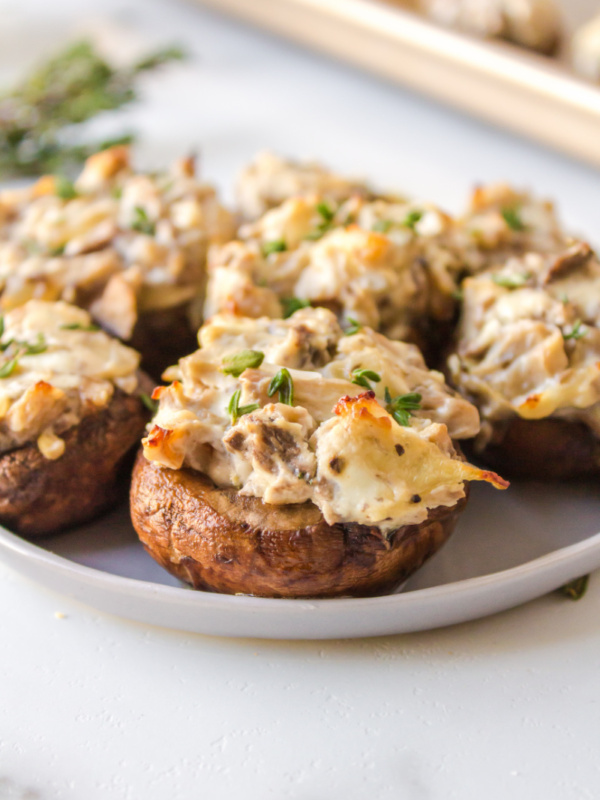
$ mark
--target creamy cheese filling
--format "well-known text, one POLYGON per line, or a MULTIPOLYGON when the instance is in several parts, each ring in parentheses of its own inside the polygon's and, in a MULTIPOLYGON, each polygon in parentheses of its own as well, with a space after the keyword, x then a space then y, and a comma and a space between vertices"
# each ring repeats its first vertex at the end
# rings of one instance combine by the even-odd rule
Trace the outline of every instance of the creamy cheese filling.
POLYGON ((139 314, 192 301, 203 296, 207 248, 211 242, 227 241, 235 233, 232 217, 220 204, 213 188, 201 183, 195 176, 193 160, 185 159, 177 162, 169 172, 155 175, 135 173, 131 167, 127 148, 119 147, 92 155, 74 184, 48 175, 26 189, 0 192, 0 302, 4 310, 9 310, 32 298, 73 302, 91 309, 95 317, 110 330, 124 339, 130 338, 139 314), (123 313, 114 314, 115 301, 123 313))
POLYGON ((326 171, 295 165, 264 154, 245 172, 241 185, 249 190, 262 186, 264 203, 256 202, 254 221, 241 227, 238 240, 210 250, 205 319, 223 310, 248 316, 284 316, 299 303, 328 306, 341 317, 350 317, 393 338, 426 343, 439 323, 446 324, 453 318, 461 280, 511 256, 528 252, 557 253, 567 245, 551 204, 499 183, 476 189, 466 214, 455 220, 432 204, 357 192, 326 171))
POLYGON ((212 250, 210 255, 205 319, 222 310, 249 316, 284 316, 298 303, 329 306, 342 317, 352 318, 393 338, 416 340, 429 319, 448 322, 453 314, 461 263, 453 249, 454 224, 451 218, 430 204, 383 200, 367 201, 355 195, 339 206, 320 194, 293 197, 240 230, 240 240, 212 250))
POLYGON ((534 254, 508 260, 504 266, 464 281, 464 299, 462 317, 459 324, 457 350, 448 361, 453 381, 462 393, 478 405, 484 421, 479 443, 485 444, 491 434, 490 422, 517 415, 526 419, 538 419, 554 416, 584 421, 600 436, 600 264, 587 244, 577 244, 557 257, 534 254))
POLYGON ((502 481, 463 462, 453 448, 452 439, 473 437, 480 428, 476 408, 450 390, 440 373, 428 370, 416 346, 388 339, 366 327, 343 332, 332 312, 323 308, 303 308, 287 319, 249 318, 222 314, 216 316, 199 331, 200 349, 165 374, 173 383, 154 392, 160 406, 142 446, 147 459, 169 469, 191 468, 209 475, 218 486, 229 486, 273 504, 315 502, 328 522, 355 522, 390 531, 407 524, 422 522, 433 507, 454 505, 464 494, 465 480, 502 481))
POLYGON ((552 202, 540 199, 525 192, 518 192, 503 182, 475 188, 467 212, 458 220, 455 235, 455 246, 461 254, 467 272, 472 274, 504 261, 511 256, 522 255, 528 252, 547 253, 558 253, 566 247, 567 237, 560 226, 552 202))
POLYGON ((130 395, 138 390, 138 354, 98 329, 86 311, 62 302, 48 302, 32 300, 5 315, 2 319, 0 374, 0 453, 37 441, 41 454, 50 459, 59 458, 64 451, 64 442, 59 436, 82 420, 84 416, 103 409, 110 403, 116 388, 130 395))

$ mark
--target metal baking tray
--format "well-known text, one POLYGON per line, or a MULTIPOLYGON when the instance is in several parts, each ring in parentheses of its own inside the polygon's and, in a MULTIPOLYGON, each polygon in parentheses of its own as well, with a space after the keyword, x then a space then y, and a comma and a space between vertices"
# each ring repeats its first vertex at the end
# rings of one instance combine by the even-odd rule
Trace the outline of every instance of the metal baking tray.
MULTIPOLYGON (((570 70, 566 61, 538 55, 507 43, 476 39, 437 26, 409 11, 378 0, 195 0, 219 11, 228 13, 275 33, 396 82, 486 120, 600 167, 600 88, 579 78, 570 70)), ((563 12, 567 34, 599 10, 600 6, 591 0, 563 0, 563 12)))

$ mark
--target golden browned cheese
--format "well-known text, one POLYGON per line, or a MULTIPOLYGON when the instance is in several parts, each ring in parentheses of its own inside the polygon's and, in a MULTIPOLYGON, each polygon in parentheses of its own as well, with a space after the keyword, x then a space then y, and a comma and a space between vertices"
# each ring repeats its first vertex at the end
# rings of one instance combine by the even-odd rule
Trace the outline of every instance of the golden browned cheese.
POLYGON ((471 480, 497 480, 460 460, 451 439, 473 437, 480 428, 475 408, 446 387, 442 374, 428 370, 416 346, 388 340, 367 327, 345 335, 332 312, 322 308, 305 308, 285 320, 217 315, 199 333, 201 348, 167 373, 174 383, 155 392, 160 406, 144 443, 145 458, 168 470, 190 468, 207 475, 219 487, 234 487, 240 495, 261 498, 265 503, 280 506, 310 501, 318 507, 328 524, 355 522, 388 531, 427 520, 430 509, 454 506, 464 495, 464 483, 471 480), (411 411, 393 414, 406 398, 411 411))
POLYGON ((88 312, 65 303, 31 300, 2 317, 0 373, 0 454, 31 442, 47 460, 61 459, 65 451, 64 433, 80 423, 82 419, 108 407, 117 391, 127 395, 139 394, 139 354, 94 326, 88 312))

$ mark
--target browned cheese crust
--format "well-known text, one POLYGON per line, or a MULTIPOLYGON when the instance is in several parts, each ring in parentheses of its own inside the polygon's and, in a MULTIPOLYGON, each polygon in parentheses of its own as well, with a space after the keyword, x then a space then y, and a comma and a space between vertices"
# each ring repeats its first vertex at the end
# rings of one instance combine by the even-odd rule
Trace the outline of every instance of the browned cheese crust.
POLYGON ((239 593, 265 597, 292 598, 382 595, 393 591, 443 545, 450 535, 466 502, 466 497, 453 507, 434 509, 422 524, 400 527, 385 540, 378 528, 355 524, 327 524, 318 508, 312 503, 276 506, 265 504, 259 498, 242 496, 235 489, 220 489, 200 473, 189 469, 173 470, 162 468, 148 462, 140 451, 135 465, 131 490, 131 513, 134 527, 150 555, 176 577, 197 589, 233 594, 239 593))
POLYGON ((582 422, 552 418, 537 420, 528 420, 515 416, 508 421, 495 423, 492 439, 481 452, 475 451, 474 456, 510 478, 549 480, 564 480, 600 474, 600 441, 589 427, 582 422))
POLYGON ((81 422, 62 435, 66 445, 64 454, 58 460, 47 460, 34 443, 0 455, 0 522, 11 530, 32 537, 48 534, 85 522, 109 507, 123 492, 128 483, 127 468, 129 460, 127 456, 143 434, 148 415, 138 396, 127 395, 117 390, 109 405, 103 410, 83 418, 81 422))

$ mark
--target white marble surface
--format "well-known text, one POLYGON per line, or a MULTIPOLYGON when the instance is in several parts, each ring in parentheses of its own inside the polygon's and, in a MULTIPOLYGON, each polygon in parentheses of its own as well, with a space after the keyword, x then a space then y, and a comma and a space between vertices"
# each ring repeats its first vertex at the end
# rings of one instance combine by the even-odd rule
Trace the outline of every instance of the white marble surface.
MULTIPOLYGON (((103 615, 37 587, 0 565, 0 800, 126 800, 228 800, 239 795, 247 800, 364 800, 481 800, 587 800, 599 796, 600 576, 594 574, 588 596, 577 604, 552 596, 486 620, 434 632, 354 642, 284 643, 208 638, 141 626, 103 615)), ((146 163, 162 161, 188 148, 201 148, 207 174, 225 187, 241 164, 259 147, 269 146, 293 154, 313 154, 334 165, 458 208, 473 181, 506 178, 558 197, 567 223, 593 237, 598 217, 598 173, 388 86, 182 3, 155 0, 95 3, 91 0, 0 0, 0 78, 4 78, 77 27, 115 23, 128 43, 183 41, 198 57, 193 65, 174 68, 146 84, 145 103, 123 116, 144 133, 140 156, 146 163)))

